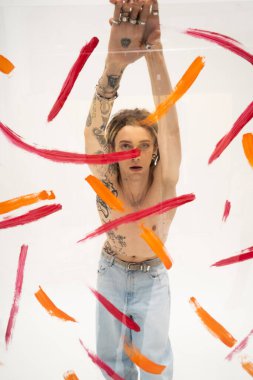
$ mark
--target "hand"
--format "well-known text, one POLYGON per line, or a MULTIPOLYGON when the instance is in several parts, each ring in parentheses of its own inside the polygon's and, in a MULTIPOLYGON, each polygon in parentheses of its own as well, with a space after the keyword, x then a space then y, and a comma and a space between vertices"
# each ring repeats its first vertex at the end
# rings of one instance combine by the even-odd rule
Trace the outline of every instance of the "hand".
POLYGON ((147 21, 144 33, 143 40, 145 44, 146 52, 152 52, 152 50, 161 49, 162 51, 162 44, 160 39, 161 35, 160 28, 159 9, 157 0, 153 0, 152 3, 152 9, 147 21))
POLYGON ((111 32, 109 41, 107 63, 117 65, 123 69, 128 65, 143 57, 147 52, 146 43, 148 43, 152 46, 160 37, 159 17, 150 13, 151 5, 156 7, 158 9, 157 1, 151 0, 124 0, 110 0, 115 6, 113 18, 110 19, 111 28, 111 32))

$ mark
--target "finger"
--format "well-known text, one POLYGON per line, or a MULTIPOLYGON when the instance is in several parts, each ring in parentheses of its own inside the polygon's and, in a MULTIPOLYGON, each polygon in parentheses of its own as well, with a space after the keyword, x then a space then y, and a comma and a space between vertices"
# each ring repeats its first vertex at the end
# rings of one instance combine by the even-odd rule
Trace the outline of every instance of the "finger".
POLYGON ((131 10, 132 1, 130 0, 126 0, 123 2, 122 11, 125 13, 129 13, 131 10))
POLYGON ((158 2, 157 0, 153 0, 152 7, 152 14, 156 16, 160 15, 159 14, 159 7, 158 2))
POLYGON ((113 16, 113 20, 118 21, 120 21, 120 14, 122 9, 123 3, 123 1, 121 0, 117 0, 115 4, 115 7, 113 16))
POLYGON ((161 34, 160 29, 155 29, 153 32, 152 31, 146 41, 146 46, 149 45, 150 45, 150 48, 154 47, 156 44, 156 43, 160 42, 160 40, 161 34))
POLYGON ((140 2, 135 0, 135 1, 132 2, 132 10, 130 14, 130 19, 134 20, 138 20, 137 19, 139 15, 139 13, 142 9, 142 5, 141 7, 140 2))
POLYGON ((143 23, 147 23, 146 22, 150 13, 151 2, 150 0, 146 0, 139 15, 139 22, 143 23))

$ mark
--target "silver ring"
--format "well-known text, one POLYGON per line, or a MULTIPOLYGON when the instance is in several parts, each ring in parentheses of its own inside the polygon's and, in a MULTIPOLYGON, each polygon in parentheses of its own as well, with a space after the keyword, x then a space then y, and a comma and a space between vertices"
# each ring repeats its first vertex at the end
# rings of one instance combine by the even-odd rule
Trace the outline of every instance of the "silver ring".
POLYGON ((117 20, 113 19, 110 21, 114 24, 119 25, 120 24, 120 20, 117 20))
POLYGON ((128 21, 128 17, 124 16, 121 18, 122 23, 123 22, 127 22, 128 21))
POLYGON ((149 50, 152 48, 152 45, 148 43, 146 43, 145 46, 146 49, 149 50))
POLYGON ((139 20, 138 19, 138 24, 141 25, 146 25, 146 22, 139 20))
POLYGON ((159 12, 157 11, 152 11, 152 15, 157 16, 159 15, 159 12))
POLYGON ((137 19, 135 19, 129 18, 129 22, 134 25, 137 23, 137 19))

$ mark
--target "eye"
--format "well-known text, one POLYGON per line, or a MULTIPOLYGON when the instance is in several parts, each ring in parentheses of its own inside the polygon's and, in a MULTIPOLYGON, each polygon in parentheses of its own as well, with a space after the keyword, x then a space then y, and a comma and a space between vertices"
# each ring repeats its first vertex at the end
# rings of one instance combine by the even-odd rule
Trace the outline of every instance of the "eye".
POLYGON ((140 144, 140 149, 143 150, 147 150, 150 146, 150 144, 148 143, 144 143, 140 144))
POLYGON ((132 146, 130 144, 126 143, 122 143, 120 146, 120 149, 123 150, 128 150, 132 149, 132 146))

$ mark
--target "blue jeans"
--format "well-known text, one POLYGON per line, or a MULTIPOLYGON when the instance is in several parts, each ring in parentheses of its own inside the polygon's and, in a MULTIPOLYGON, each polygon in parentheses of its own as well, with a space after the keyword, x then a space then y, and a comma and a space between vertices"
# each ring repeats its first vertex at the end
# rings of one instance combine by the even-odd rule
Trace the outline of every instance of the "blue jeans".
MULTIPOLYGON (((170 308, 170 294, 168 276, 167 270, 161 262, 156 266, 151 267, 149 271, 145 272, 138 270, 133 271, 123 267, 114 261, 114 256, 106 257, 101 256, 98 269, 97 290, 107 298, 112 303, 124 313, 133 318, 136 323, 140 326, 141 331, 137 332, 128 328, 118 320, 110 313, 97 301, 97 314, 96 318, 97 328, 97 355, 118 374, 126 380, 138 380, 138 374, 137 368, 124 352, 123 346, 125 337, 133 343, 144 356, 156 363, 167 366, 160 375, 149 373, 140 369, 140 380, 171 380, 173 371, 173 360, 170 342, 168 337, 170 308)), ((103 371, 102 371, 105 379, 112 379, 103 371)))

